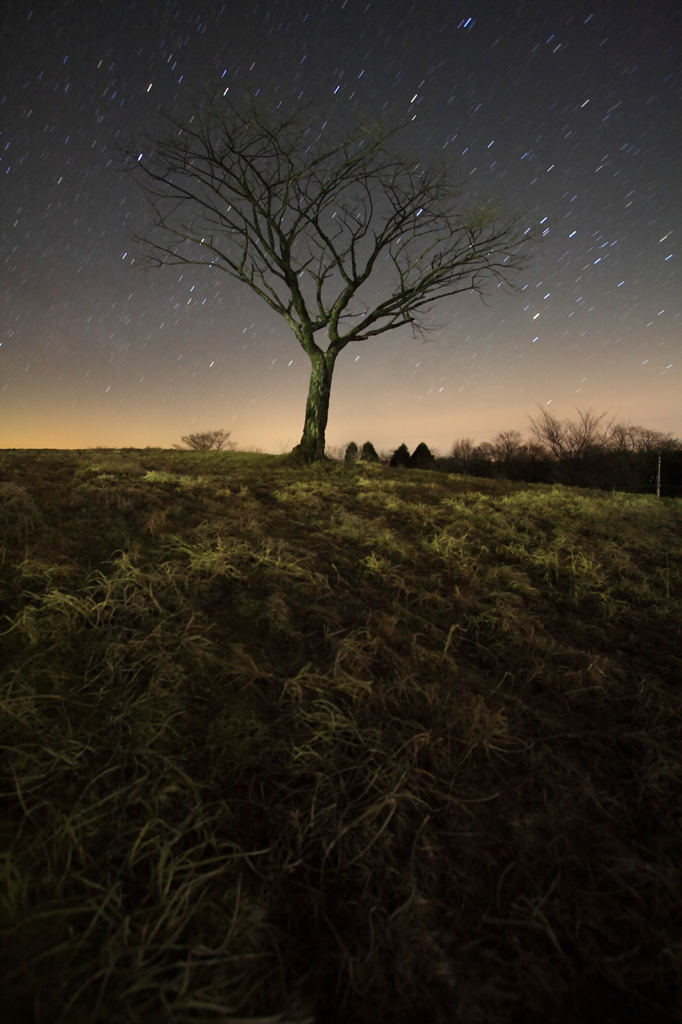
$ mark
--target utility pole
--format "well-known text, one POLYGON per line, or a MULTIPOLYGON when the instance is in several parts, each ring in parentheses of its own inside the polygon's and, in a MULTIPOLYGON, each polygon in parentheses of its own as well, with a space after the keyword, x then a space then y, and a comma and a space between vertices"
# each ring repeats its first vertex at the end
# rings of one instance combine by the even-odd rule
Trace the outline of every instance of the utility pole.
POLYGON ((656 487, 656 496, 660 498, 661 474, 661 455, 659 451, 658 456, 657 468, 656 487))

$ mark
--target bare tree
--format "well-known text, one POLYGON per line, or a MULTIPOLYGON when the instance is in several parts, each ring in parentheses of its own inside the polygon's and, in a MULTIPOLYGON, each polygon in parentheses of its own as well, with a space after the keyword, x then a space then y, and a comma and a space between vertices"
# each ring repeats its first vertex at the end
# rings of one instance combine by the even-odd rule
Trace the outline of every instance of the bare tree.
POLYGON ((456 462, 459 469, 466 474, 471 463, 475 459, 476 445, 473 439, 468 437, 462 437, 454 440, 448 455, 448 458, 456 462))
POLYGON ((663 433, 647 428, 632 425, 616 424, 611 429, 609 437, 609 449, 616 452, 627 453, 658 452, 666 452, 678 450, 682 447, 682 443, 669 433, 663 433))
POLYGON ((195 433, 181 438, 183 445, 173 445, 174 449, 181 450, 209 451, 214 450, 218 451, 223 450, 234 450, 236 446, 234 442, 229 441, 231 432, 223 429, 195 433))
POLYGON ((152 210, 151 226, 136 237, 148 265, 203 265, 225 273, 249 286, 270 308, 283 317, 310 360, 311 372, 302 437, 296 450, 308 463, 323 458, 332 376, 337 357, 345 347, 406 325, 421 333, 427 328, 426 315, 435 301, 469 290, 483 294, 491 283, 509 283, 511 274, 525 262, 521 247, 532 237, 515 219, 503 216, 493 202, 467 206, 447 167, 403 157, 392 148, 399 126, 334 127, 305 108, 290 115, 277 111, 240 110, 221 98, 199 106, 184 121, 169 117, 163 134, 126 147, 127 167, 133 171, 152 210))
POLYGON ((524 452, 524 445, 523 438, 519 431, 515 430, 509 430, 498 433, 492 441, 492 445, 493 457, 500 462, 507 463, 516 457, 518 457, 524 452))
POLYGON ((557 459, 568 462, 584 461, 589 455, 606 449, 609 440, 611 424, 604 424, 605 413, 598 415, 590 410, 577 410, 578 421, 566 420, 562 421, 545 409, 541 409, 538 419, 530 418, 533 436, 546 452, 557 459))

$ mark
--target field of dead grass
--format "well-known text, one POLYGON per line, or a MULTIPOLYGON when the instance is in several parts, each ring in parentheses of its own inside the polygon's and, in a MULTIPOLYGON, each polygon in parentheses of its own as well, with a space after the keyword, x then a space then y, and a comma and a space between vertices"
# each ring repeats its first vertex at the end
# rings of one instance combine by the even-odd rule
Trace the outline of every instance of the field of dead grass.
POLYGON ((283 456, 144 450, 0 452, 0 719, 2 754, 0 837, 0 953, 4 1020, 26 1024, 226 1024, 230 1022, 384 1024, 616 1024, 679 1021, 682 944, 682 507, 680 501, 496 482, 366 464, 298 467, 283 456))

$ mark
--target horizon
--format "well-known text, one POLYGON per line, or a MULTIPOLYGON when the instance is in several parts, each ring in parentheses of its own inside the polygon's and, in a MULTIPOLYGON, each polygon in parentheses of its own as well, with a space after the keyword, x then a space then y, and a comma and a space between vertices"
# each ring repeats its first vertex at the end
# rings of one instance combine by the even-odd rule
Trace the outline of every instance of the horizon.
POLYGON ((540 225, 543 233, 513 293, 493 287, 485 303, 469 292, 434 305, 426 342, 404 328, 347 348, 335 367, 326 443, 331 449, 362 437, 379 448, 423 442, 443 452, 460 436, 486 441, 502 430, 528 431, 528 418, 545 407, 570 420, 578 407, 678 437, 682 432, 678 355, 682 314, 675 242, 680 233, 677 56, 669 7, 655 0, 643 24, 640 8, 626 0, 617 9, 581 13, 569 0, 510 12, 482 9, 476 18, 461 0, 434 0, 425 11, 395 0, 389 21, 379 4, 327 3, 301 20, 274 7, 262 16, 242 0, 234 0, 227 26, 223 4, 207 2, 198 23, 193 11, 178 6, 172 19, 135 8, 123 22, 117 4, 76 2, 49 10, 13 5, 7 20, 8 68, 4 224, 2 236, 4 318, 0 346, 0 447, 55 448, 168 446, 200 429, 228 429, 237 443, 274 452, 299 442, 302 429, 310 363, 287 327, 248 287, 203 267, 139 270, 128 235, 145 224, 144 208, 130 181, 112 171, 112 148, 125 131, 155 133, 161 107, 178 114, 201 89, 243 91, 272 105, 315 99, 320 110, 347 122, 362 111, 410 119, 404 144, 428 160, 447 159, 462 180, 462 203, 501 196, 503 208, 540 225))

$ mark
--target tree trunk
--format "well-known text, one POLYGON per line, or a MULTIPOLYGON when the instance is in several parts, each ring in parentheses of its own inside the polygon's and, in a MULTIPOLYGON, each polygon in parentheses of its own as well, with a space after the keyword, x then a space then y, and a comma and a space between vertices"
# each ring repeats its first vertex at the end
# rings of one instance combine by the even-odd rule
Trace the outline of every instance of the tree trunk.
POLYGON ((320 350, 309 355, 312 363, 302 439, 295 450, 308 464, 324 458, 326 428, 327 424, 332 376, 337 352, 329 350, 325 352, 320 350))

